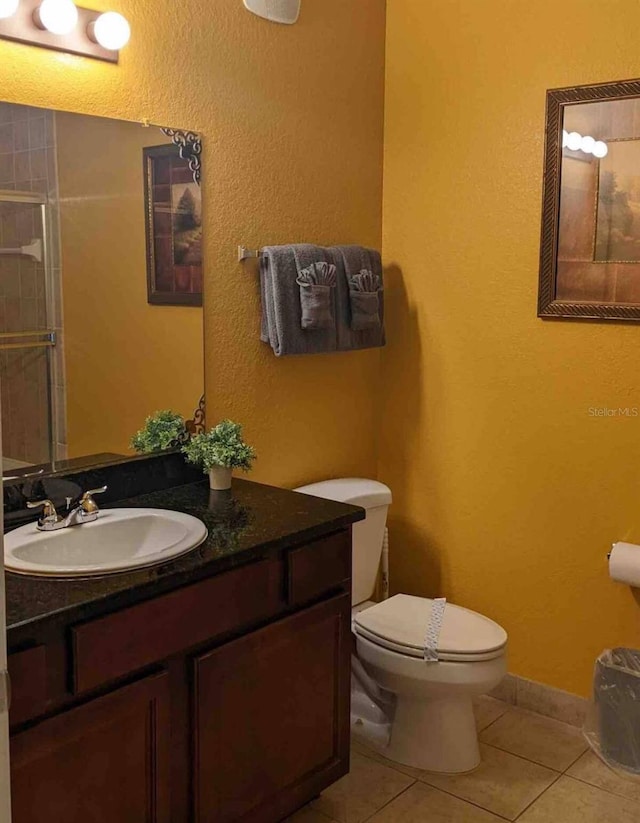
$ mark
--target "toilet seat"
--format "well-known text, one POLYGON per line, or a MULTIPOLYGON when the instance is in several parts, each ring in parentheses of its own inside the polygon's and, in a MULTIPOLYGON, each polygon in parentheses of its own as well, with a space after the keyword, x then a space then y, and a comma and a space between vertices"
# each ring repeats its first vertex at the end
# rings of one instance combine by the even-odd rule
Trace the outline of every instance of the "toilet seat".
MULTIPOLYGON (((425 598, 399 594, 354 615, 353 623, 356 634, 377 645, 403 655, 419 658, 424 656, 425 634, 430 621, 433 601, 425 598)), ((468 609, 447 603, 445 609, 437 650, 439 660, 455 662, 468 662, 492 660, 503 655, 507 640, 507 635, 504 629, 492 620, 468 609)))

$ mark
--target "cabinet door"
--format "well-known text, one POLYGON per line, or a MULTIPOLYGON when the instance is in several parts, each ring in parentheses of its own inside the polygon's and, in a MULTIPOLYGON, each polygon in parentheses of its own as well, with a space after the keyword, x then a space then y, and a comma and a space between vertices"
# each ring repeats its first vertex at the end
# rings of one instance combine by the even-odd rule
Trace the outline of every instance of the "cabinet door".
POLYGON ((194 700, 195 714, 195 817, 198 823, 225 823, 229 821, 278 821, 348 771, 350 666, 350 595, 341 595, 216 649, 195 660, 194 700))
POLYGON ((11 786, 14 823, 147 823, 170 823, 169 778, 169 703, 166 674, 158 674, 56 716, 14 736, 11 741, 11 786))

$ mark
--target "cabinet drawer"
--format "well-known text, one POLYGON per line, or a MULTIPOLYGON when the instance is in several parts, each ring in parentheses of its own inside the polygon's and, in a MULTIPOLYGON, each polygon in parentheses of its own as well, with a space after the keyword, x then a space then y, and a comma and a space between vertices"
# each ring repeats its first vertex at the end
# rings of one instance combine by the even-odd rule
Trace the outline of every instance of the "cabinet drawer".
POLYGON ((72 628, 74 691, 78 693, 94 688, 145 667, 229 631, 238 629, 273 615, 284 605, 281 601, 280 564, 275 560, 265 560, 245 566, 76 627, 72 628))
POLYGON ((37 716, 44 711, 47 700, 47 667, 45 646, 39 646, 20 652, 10 654, 8 658, 8 666, 11 688, 10 721, 12 726, 37 716))
POLYGON ((346 530, 290 551, 288 555, 288 601, 291 605, 307 602, 327 592, 340 588, 349 590, 351 574, 351 530, 346 530))

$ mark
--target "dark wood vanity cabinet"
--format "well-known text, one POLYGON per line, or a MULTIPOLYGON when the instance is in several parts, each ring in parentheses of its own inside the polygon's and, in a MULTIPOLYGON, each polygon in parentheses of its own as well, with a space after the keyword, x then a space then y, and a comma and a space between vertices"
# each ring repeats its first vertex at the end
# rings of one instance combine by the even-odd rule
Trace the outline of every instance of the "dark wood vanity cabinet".
POLYGON ((133 821, 149 823, 171 823, 170 790, 170 700, 167 674, 159 674, 114 691, 41 722, 11 738, 12 809, 14 823, 63 823, 133 821))
POLYGON ((49 639, 9 657, 14 693, 24 695, 10 714, 13 823, 276 823, 304 804, 348 771, 350 666, 350 531, 345 529, 323 538, 78 625, 65 626, 59 641, 49 639), (45 673, 47 685, 34 690, 32 679, 45 673))
POLYGON ((193 698, 195 710, 194 794, 196 823, 228 823, 238 821, 278 820, 340 776, 349 757, 349 658, 350 596, 345 593, 194 658, 193 698))

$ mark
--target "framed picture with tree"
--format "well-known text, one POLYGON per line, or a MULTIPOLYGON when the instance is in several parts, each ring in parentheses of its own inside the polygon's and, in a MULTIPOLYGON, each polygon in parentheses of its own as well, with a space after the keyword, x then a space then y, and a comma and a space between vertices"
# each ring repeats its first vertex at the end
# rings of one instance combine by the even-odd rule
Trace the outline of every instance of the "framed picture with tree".
POLYGON ((202 208, 199 161, 196 172, 186 152, 180 146, 167 144, 143 148, 144 162, 148 300, 149 304, 202 306, 203 277, 202 266, 202 208))

